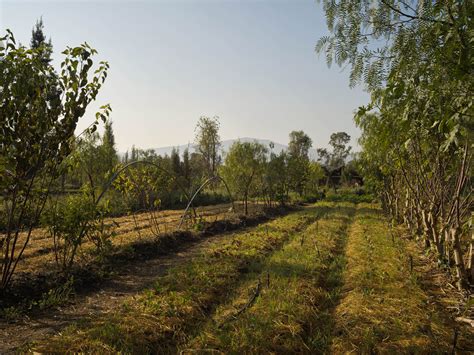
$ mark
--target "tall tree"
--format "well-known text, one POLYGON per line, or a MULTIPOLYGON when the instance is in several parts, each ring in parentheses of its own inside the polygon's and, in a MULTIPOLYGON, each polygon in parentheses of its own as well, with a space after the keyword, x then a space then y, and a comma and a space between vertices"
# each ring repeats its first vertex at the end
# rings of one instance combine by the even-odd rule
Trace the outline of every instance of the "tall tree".
POLYGON ((192 182, 192 174, 190 157, 189 150, 190 149, 186 148, 183 153, 182 170, 182 174, 185 181, 185 184, 188 189, 191 186, 192 182))
POLYGON ((331 134, 329 144, 332 148, 332 151, 329 151, 325 148, 320 148, 317 150, 318 154, 318 159, 327 170, 327 183, 332 185, 335 190, 340 181, 345 164, 351 150, 351 146, 349 146, 350 136, 344 132, 339 132, 331 134))
POLYGON ((104 171, 112 171, 118 162, 118 155, 115 144, 115 137, 112 125, 112 121, 106 121, 104 132, 102 138, 102 143, 101 148, 103 157, 104 171))
POLYGON ((138 150, 135 146, 136 145, 132 145, 130 157, 130 161, 133 162, 138 160, 139 159, 139 155, 138 150))
POLYGON ((42 63, 49 64, 51 61, 51 57, 53 49, 51 38, 47 42, 43 31, 44 25, 41 17, 36 23, 32 30, 32 35, 30 43, 30 48, 37 50, 41 57, 42 63))
POLYGON ((289 136, 290 140, 288 146, 288 177, 293 190, 302 196, 304 192, 304 188, 307 176, 309 165, 309 150, 312 145, 312 141, 310 137, 302 131, 292 131, 289 136))
POLYGON ((172 172, 176 175, 174 176, 179 177, 182 175, 181 166, 181 161, 179 153, 179 151, 177 148, 173 148, 171 154, 170 158, 171 160, 172 172))
POLYGON ((344 132, 339 132, 331 134, 329 144, 332 148, 331 152, 324 148, 318 148, 318 154, 319 160, 323 162, 325 166, 331 171, 339 170, 344 166, 352 148, 348 144, 350 140, 350 136, 344 132))
POLYGON ((310 137, 302 131, 292 131, 289 136, 290 140, 288 146, 288 150, 289 154, 293 157, 302 158, 308 160, 309 158, 309 150, 312 146, 312 141, 310 137))
POLYGON ((195 142, 198 152, 202 155, 207 167, 208 176, 213 176, 217 173, 217 168, 220 163, 221 158, 219 153, 221 144, 219 133, 219 126, 220 128, 219 118, 216 116, 212 118, 202 116, 199 120, 196 127, 196 131, 195 142))
POLYGON ((225 163, 222 167, 221 171, 224 178, 230 187, 232 192, 243 199, 245 208, 245 214, 248 214, 248 200, 252 193, 257 181, 261 181, 261 176, 265 170, 265 166, 267 150, 265 147, 257 142, 244 142, 236 141, 231 147, 225 158, 225 163))
POLYGON ((268 203, 270 206, 274 200, 278 201, 283 205, 288 199, 289 186, 288 181, 288 153, 283 150, 277 155, 272 152, 266 165, 263 185, 264 189, 264 193, 268 198, 268 203))

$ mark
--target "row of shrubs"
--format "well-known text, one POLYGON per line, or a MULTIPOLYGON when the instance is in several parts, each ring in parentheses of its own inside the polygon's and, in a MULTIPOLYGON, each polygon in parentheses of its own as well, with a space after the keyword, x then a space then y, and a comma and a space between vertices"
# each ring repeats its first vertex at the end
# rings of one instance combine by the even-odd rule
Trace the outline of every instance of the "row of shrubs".
MULTIPOLYGON (((119 216, 127 214, 127 213, 141 211, 150 207, 151 206, 144 206, 142 202, 135 198, 128 198, 118 191, 109 191, 104 200, 108 201, 109 216, 119 216)), ((198 206, 206 206, 232 202, 229 196, 220 192, 206 191, 202 191, 193 201, 193 205, 198 206)), ((161 196, 155 199, 159 201, 159 207, 166 210, 175 209, 182 209, 186 207, 189 201, 183 194, 177 193, 161 196)))
MULTIPOLYGON (((93 197, 88 190, 51 199, 45 209, 40 223, 45 227, 53 241, 54 247, 55 259, 58 267, 67 273, 72 268, 76 254, 85 240, 92 242, 99 257, 108 253, 112 246, 111 240, 114 234, 112 224, 103 222, 106 217, 122 215, 140 210, 135 201, 125 198, 122 194, 116 191, 111 191, 97 207, 93 197)), ((329 190, 323 190, 306 197, 291 196, 290 203, 314 203, 321 200, 337 202, 346 201, 355 203, 370 202, 374 201, 374 196, 368 193, 362 188, 344 188, 337 191, 329 190)), ((194 201, 194 205, 204 206, 230 202, 230 197, 219 192, 205 191, 198 195, 194 201)), ((189 201, 176 195, 174 199, 170 199, 159 205, 161 209, 184 208, 189 201)))
POLYGON ((296 196, 293 198, 294 202, 310 203, 314 203, 323 200, 333 202, 341 202, 364 203, 368 203, 373 202, 377 200, 376 196, 368 192, 362 187, 351 188, 346 186, 345 188, 341 188, 335 191, 331 189, 324 188, 316 193, 302 197, 302 198, 296 196))

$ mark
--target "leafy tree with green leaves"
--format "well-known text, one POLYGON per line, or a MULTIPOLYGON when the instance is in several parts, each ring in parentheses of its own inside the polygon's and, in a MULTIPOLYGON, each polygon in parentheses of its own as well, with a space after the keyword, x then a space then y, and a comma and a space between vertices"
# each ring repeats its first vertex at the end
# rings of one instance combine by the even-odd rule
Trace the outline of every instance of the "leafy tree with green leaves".
MULTIPOLYGON (((53 66, 44 63, 43 52, 37 48, 28 49, 18 45, 11 31, 7 30, 6 36, 0 38, 0 43, 4 43, 0 48, 0 108, 0 189, 4 206, 4 216, 2 236, 0 240, 1 260, 1 275, 0 290, 4 291, 10 283, 16 268, 30 239, 33 227, 37 225, 53 182, 60 174, 60 165, 70 155, 75 139, 74 133, 79 119, 83 117, 89 104, 95 99, 106 78, 109 64, 101 61, 98 68, 93 67, 93 57, 97 52, 87 44, 65 50, 60 73, 56 75, 53 66), (61 95, 49 96, 52 91, 61 93, 61 95), (26 234, 20 238, 21 232, 26 234)), ((105 105, 95 118, 106 120, 111 107, 105 105)), ((91 132, 96 129, 97 121, 90 128, 91 132)))
POLYGON ((191 174, 191 185, 194 186, 202 183, 205 178, 208 174, 207 164, 204 159, 202 154, 196 152, 192 152, 190 156, 190 160, 189 162, 191 174))
POLYGON ((81 187, 87 184, 92 195, 95 196, 96 190, 101 187, 105 180, 105 173, 102 156, 102 151, 100 145, 100 136, 98 132, 86 132, 83 136, 78 138, 76 143, 75 148, 70 157, 67 161, 70 165, 70 170, 79 181, 81 187))
POLYGON ((344 132, 339 132, 331 134, 329 144, 332 147, 332 151, 329 151, 325 148, 320 148, 317 150, 318 154, 318 159, 324 166, 327 172, 327 185, 331 185, 336 190, 338 185, 340 182, 346 162, 352 148, 348 144, 350 140, 350 136, 344 132))
POLYGON ((332 151, 329 151, 325 148, 320 148, 317 150, 318 154, 318 158, 324 165, 329 171, 333 171, 341 169, 345 164, 346 160, 348 157, 352 148, 348 144, 350 140, 350 136, 344 132, 339 132, 331 134, 329 144, 332 148, 332 151))
POLYGON ((221 143, 219 133, 220 124, 219 121, 219 117, 216 116, 212 118, 203 116, 199 120, 196 127, 195 143, 197 151, 201 154, 206 165, 207 171, 209 177, 215 176, 216 172, 221 160, 220 151, 221 143))
POLYGON ((305 193, 311 197, 318 196, 319 192, 320 182, 324 179, 326 175, 323 167, 319 163, 314 161, 310 161, 308 167, 306 180, 305 185, 305 193))
POLYGON ((142 164, 138 164, 129 168, 117 177, 113 184, 114 187, 124 195, 129 204, 132 211, 144 211, 153 210, 159 207, 163 204, 170 204, 173 192, 176 190, 171 168, 170 160, 162 157, 152 157, 143 160, 151 162, 163 168, 159 170, 155 165, 142 164))
POLYGON ((186 148, 183 153, 183 158, 182 165, 181 170, 182 168, 182 175, 184 179, 186 188, 188 188, 189 189, 192 184, 192 177, 191 160, 188 147, 186 148))
POLYGON ((266 165, 265 173, 263 176, 263 193, 267 198, 267 204, 271 206, 273 201, 277 201, 283 205, 289 200, 288 167, 288 154, 286 151, 282 151, 278 155, 272 152, 266 165))
POLYGON ((74 263, 78 250, 86 239, 91 240, 96 246, 98 252, 103 253, 111 244, 110 238, 111 234, 104 222, 106 210, 105 206, 97 206, 90 193, 84 191, 79 194, 69 195, 63 199, 56 201, 45 210, 42 216, 42 221, 53 241, 54 251, 56 264, 62 272, 68 275, 74 263))
POLYGON ((292 131, 289 136, 290 140, 288 147, 288 177, 291 188, 301 196, 303 195, 309 166, 309 150, 312 145, 312 140, 307 134, 302 131, 292 131))
POLYGON ((179 154, 179 150, 175 148, 173 148, 170 156, 172 168, 173 173, 177 176, 181 176, 182 174, 181 159, 179 154))
POLYGON ((290 140, 288 146, 288 152, 290 156, 309 160, 309 151, 312 146, 312 140, 307 134, 302 131, 292 131, 289 135, 290 140))
POLYGON ((97 131, 93 132, 87 131, 77 137, 72 154, 65 162, 68 169, 67 173, 71 182, 78 188, 85 187, 87 184, 90 192, 94 197, 99 189, 99 192, 103 186, 111 176, 119 161, 115 145, 115 140, 111 122, 106 122, 104 132, 102 138, 97 131))
POLYGON ((222 176, 229 186, 234 196, 238 196, 243 199, 245 208, 245 214, 248 215, 248 201, 252 194, 257 192, 255 190, 257 182, 262 181, 262 176, 265 171, 267 148, 257 142, 244 142, 236 141, 231 147, 225 158, 225 162, 221 169, 222 176))
POLYGON ((460 288, 474 281, 474 242, 469 234, 468 224, 473 206, 472 191, 472 180, 474 116, 474 61, 472 56, 474 3, 470 1, 404 1, 384 0, 355 2, 346 0, 336 1, 323 1, 330 34, 318 41, 317 50, 325 51, 328 62, 351 66, 351 86, 363 81, 371 94, 371 103, 360 108, 356 116, 356 123, 363 130, 361 139, 363 167, 366 179, 379 191, 384 206, 395 222, 402 222, 424 240, 427 247, 435 249, 440 262, 454 268, 457 283, 460 288))

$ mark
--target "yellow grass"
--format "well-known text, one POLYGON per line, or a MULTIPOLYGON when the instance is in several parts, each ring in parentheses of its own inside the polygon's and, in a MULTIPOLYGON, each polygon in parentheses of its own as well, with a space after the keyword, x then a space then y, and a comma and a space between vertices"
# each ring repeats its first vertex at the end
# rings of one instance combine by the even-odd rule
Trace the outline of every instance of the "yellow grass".
POLYGON ((416 275, 410 271, 410 262, 406 252, 404 243, 396 235, 393 243, 390 229, 386 220, 376 205, 360 205, 355 222, 350 230, 346 253, 347 257, 347 267, 344 273, 344 295, 334 314, 336 325, 331 353, 438 353, 450 350, 450 341, 453 332, 447 325, 418 283, 416 275))
MULTIPOLYGON (((161 234, 170 233, 178 230, 184 210, 165 210, 155 212, 155 220, 159 228, 158 235, 154 227, 154 223, 149 212, 144 212, 126 216, 106 218, 106 224, 110 225, 114 233, 112 241, 114 246, 125 246, 133 243, 139 240, 144 240, 155 238, 161 234)), ((53 247, 53 240, 49 236, 45 228, 37 228, 33 230, 30 241, 26 248, 22 258, 19 263, 17 269, 18 272, 36 273, 43 270, 47 270, 55 267, 53 247)), ((197 207, 196 212, 204 221, 211 222, 219 220, 236 218, 237 214, 229 211, 231 204, 220 204, 220 205, 197 207)), ((86 241, 82 245, 80 254, 87 257, 88 253, 94 248, 92 242, 86 241)), ((262 210, 262 205, 251 203, 249 206, 249 215, 257 213, 262 210)), ((27 233, 21 233, 18 242, 20 246, 24 241, 27 233)), ((237 202, 237 212, 242 212, 242 205, 237 202)), ((191 227, 189 223, 183 225, 183 229, 191 227)))

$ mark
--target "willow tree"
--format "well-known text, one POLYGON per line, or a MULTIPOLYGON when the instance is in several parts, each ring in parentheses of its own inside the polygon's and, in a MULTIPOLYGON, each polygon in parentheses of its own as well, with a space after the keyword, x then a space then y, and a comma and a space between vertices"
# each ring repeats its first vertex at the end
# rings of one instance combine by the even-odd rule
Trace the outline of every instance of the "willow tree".
POLYGON ((442 263, 454 266, 459 287, 467 286, 468 280, 474 282, 472 242, 467 228, 473 206, 472 191, 472 148, 474 125, 473 97, 474 89, 474 61, 472 56, 474 3, 470 1, 424 1, 365 0, 356 2, 347 0, 333 1, 323 1, 330 35, 320 39, 316 47, 318 51, 325 52, 328 64, 350 65, 350 86, 363 83, 371 93, 371 104, 360 108, 355 121, 362 129, 361 143, 367 176, 379 190, 385 206, 395 221, 405 223, 414 233, 425 239, 426 246, 434 249, 442 263), (470 255, 465 256, 470 242, 470 255))
MULTIPOLYGON (((53 181, 59 176, 61 163, 70 155, 75 138, 74 133, 78 122, 84 115, 88 106, 96 97, 107 75, 108 66, 107 62, 100 62, 98 67, 94 69, 92 58, 97 52, 87 44, 65 50, 60 72, 56 74, 53 67, 45 62, 42 47, 29 49, 17 44, 11 31, 7 30, 7 35, 0 39, 0 86, 0 187, 3 210, 0 229, 1 271, 0 291, 4 291, 10 283, 17 265, 29 241, 33 227, 37 224, 49 193, 49 189, 53 181)), ((110 109, 106 104, 96 116, 97 120, 106 120, 110 109)), ((96 121, 89 129, 94 131, 98 122, 96 121)))
POLYGON ((256 191, 256 187, 258 182, 262 181, 262 175, 265 173, 267 148, 257 142, 244 142, 236 141, 231 147, 225 158, 225 163, 221 169, 222 175, 229 186, 234 196, 239 196, 244 201, 245 214, 248 215, 248 200, 252 193, 256 191))

